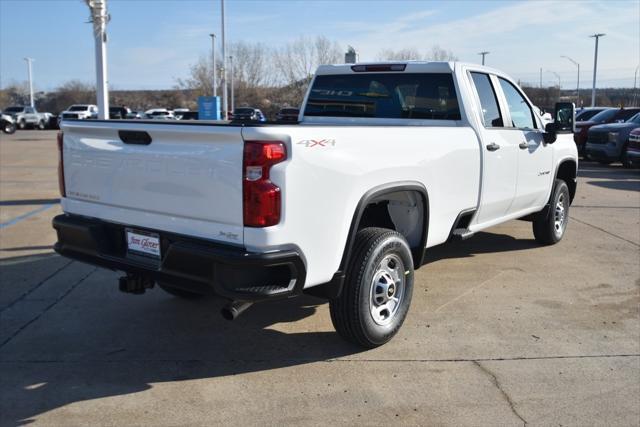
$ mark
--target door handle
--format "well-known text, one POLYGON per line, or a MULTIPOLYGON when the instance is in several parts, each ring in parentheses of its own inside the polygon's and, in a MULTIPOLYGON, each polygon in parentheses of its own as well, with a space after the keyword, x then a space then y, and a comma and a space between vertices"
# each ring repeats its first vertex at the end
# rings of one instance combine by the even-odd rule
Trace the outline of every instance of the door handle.
POLYGON ((495 151, 499 149, 500 149, 500 145, 496 144, 494 141, 486 146, 487 150, 491 151, 495 151))
POLYGON ((519 148, 522 149, 528 149, 529 146, 527 142, 522 142, 519 144, 519 148))

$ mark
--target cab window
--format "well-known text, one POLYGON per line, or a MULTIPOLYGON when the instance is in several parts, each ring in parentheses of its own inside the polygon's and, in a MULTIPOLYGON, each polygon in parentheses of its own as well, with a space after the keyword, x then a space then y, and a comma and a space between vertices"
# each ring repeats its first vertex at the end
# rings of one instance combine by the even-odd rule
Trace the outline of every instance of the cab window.
POLYGON ((531 108, 525 99, 521 94, 511 83, 504 79, 498 78, 501 87, 505 96, 507 102, 507 106, 511 117, 511 122, 509 127, 513 127, 521 129, 536 129, 535 119, 531 108))
POLYGON ((504 127, 503 122, 496 95, 488 75, 483 73, 471 72, 471 76, 473 80, 480 102, 480 106, 482 110, 482 115, 483 123, 486 128, 499 127, 504 127))

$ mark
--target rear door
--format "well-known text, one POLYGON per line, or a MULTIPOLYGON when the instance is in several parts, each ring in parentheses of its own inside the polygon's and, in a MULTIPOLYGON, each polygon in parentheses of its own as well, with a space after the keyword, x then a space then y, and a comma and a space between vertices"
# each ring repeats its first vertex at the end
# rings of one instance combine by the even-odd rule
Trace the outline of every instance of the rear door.
POLYGON ((77 122, 64 122, 64 172, 66 188, 65 211, 130 225, 242 244, 243 236, 242 185, 243 142, 240 127, 171 123, 141 124, 100 121, 81 121, 77 122))
POLYGON ((543 130, 530 104, 517 87, 506 79, 498 77, 500 89, 509 117, 507 125, 508 131, 504 134, 510 143, 518 147, 517 155, 518 172, 516 194, 509 212, 516 212, 530 208, 545 205, 553 177, 552 168, 552 147, 544 143, 543 136, 543 130))
POLYGON ((469 72, 477 97, 476 101, 480 112, 480 118, 483 125, 480 129, 482 142, 482 177, 480 203, 477 219, 477 223, 486 223, 499 219, 508 213, 515 196, 516 191, 518 146, 508 133, 512 132, 504 127, 506 113, 501 110, 496 90, 497 82, 494 76, 480 72, 469 72))

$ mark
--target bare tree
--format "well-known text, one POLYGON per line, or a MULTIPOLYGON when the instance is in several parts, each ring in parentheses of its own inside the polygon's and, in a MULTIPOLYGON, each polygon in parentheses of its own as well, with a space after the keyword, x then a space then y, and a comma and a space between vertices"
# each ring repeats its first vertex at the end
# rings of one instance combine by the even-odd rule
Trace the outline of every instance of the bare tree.
POLYGON ((455 61, 459 59, 450 50, 446 50, 437 45, 433 45, 428 54, 424 55, 414 48, 407 48, 398 50, 386 49, 380 51, 377 57, 378 60, 398 61, 409 60, 445 61, 455 61))
POLYGON ((427 56, 427 59, 431 61, 457 61, 458 59, 451 50, 446 50, 442 48, 438 45, 433 45, 430 52, 427 56))
POLYGON ((288 44, 276 52, 276 65, 285 81, 288 85, 292 85, 300 81, 309 81, 318 65, 336 63, 340 61, 341 51, 338 44, 327 39, 326 37, 319 36, 315 39, 302 37, 288 44))
POLYGON ((412 48, 408 48, 395 51, 391 49, 385 49, 379 52, 377 59, 383 61, 391 61, 414 60, 425 60, 424 56, 419 52, 412 48))

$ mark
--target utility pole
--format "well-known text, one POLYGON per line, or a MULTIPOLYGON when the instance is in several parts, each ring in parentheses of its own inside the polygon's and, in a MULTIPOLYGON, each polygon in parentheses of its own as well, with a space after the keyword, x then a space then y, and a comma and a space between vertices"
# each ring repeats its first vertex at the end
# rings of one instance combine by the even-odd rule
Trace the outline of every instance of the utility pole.
POLYGON ((595 38, 595 47, 594 62, 593 79, 592 94, 591 107, 595 107, 596 93, 596 78, 597 66, 598 48, 599 38, 606 35, 605 33, 597 33, 590 36, 589 37, 595 38))
POLYGON ((541 67, 539 71, 540 71, 539 82, 539 87, 542 88, 542 76, 543 70, 541 67))
POLYGON ((224 120, 228 120, 228 108, 227 89, 226 66, 226 58, 225 53, 226 49, 225 32, 225 19, 224 8, 225 0, 221 0, 221 33, 222 55, 223 61, 221 73, 222 87, 222 102, 223 116, 224 120))
POLYGON ((567 56, 563 55, 561 57, 565 58, 572 62, 573 64, 577 66, 577 87, 576 102, 576 106, 580 107, 580 96, 579 92, 580 88, 580 67, 579 63, 567 56))
POLYGON ((491 52, 488 51, 484 51, 477 53, 482 56, 482 65, 485 65, 485 56, 491 52))
POLYGON ((107 52, 106 45, 107 41, 106 28, 107 23, 110 19, 107 10, 106 0, 85 0, 91 12, 91 21, 93 24, 95 43, 96 83, 98 111, 98 119, 109 119, 109 103, 107 71, 107 52))
POLYGON ((213 79, 213 96, 216 97, 217 95, 217 77, 216 64, 215 43, 215 34, 211 33, 210 36, 212 39, 212 57, 213 79))
POLYGON ((228 60, 229 58, 230 79, 230 108, 232 112, 235 110, 234 95, 234 70, 233 57, 229 56, 228 60))
POLYGON ((633 106, 638 106, 638 104, 636 104, 637 94, 637 79, 638 71, 640 70, 640 66, 637 66, 634 75, 634 81, 633 100, 633 106))
POLYGON ((30 101, 30 105, 33 109, 34 105, 34 95, 32 79, 32 63, 35 59, 28 57, 27 57, 23 59, 27 62, 28 70, 28 81, 29 85, 30 101))

